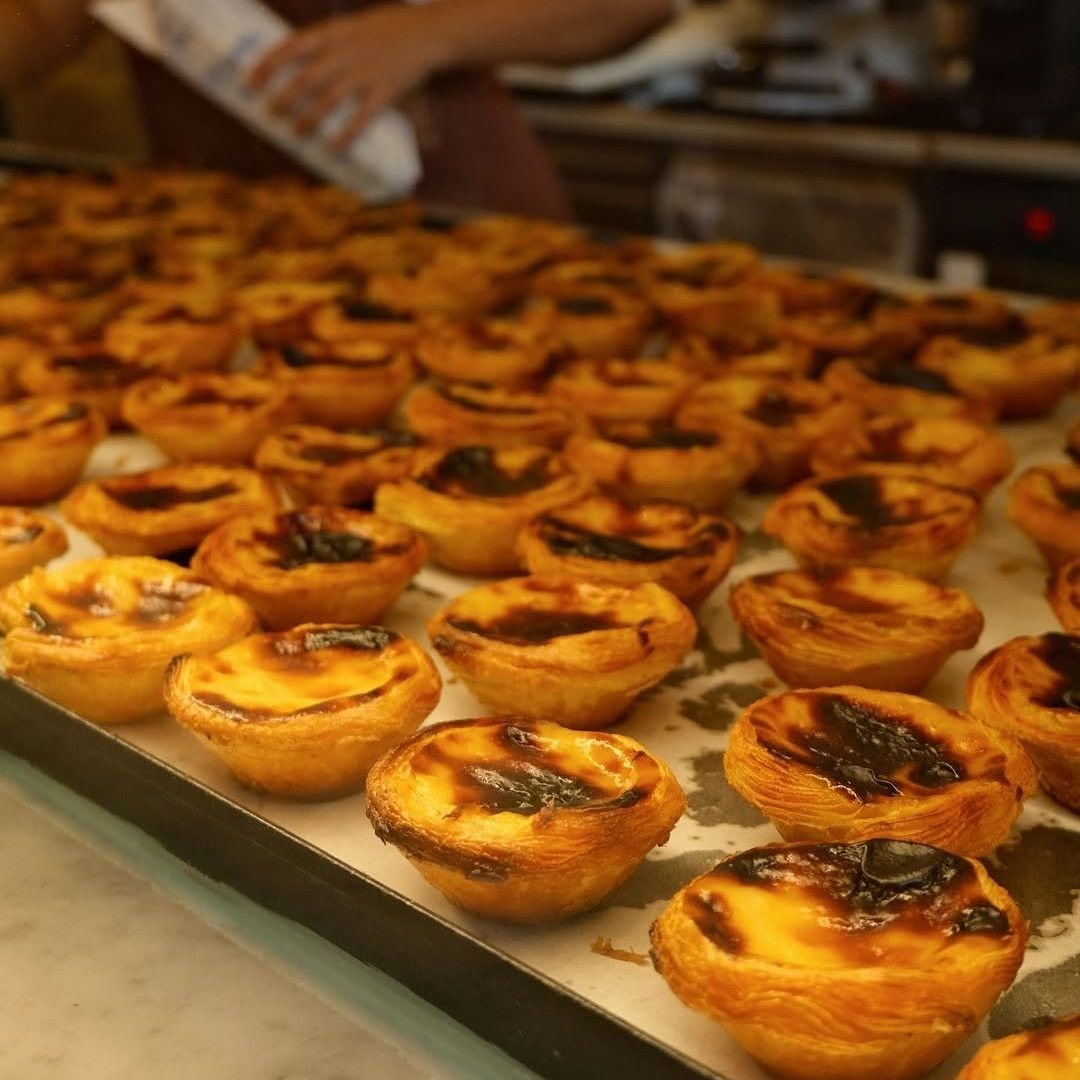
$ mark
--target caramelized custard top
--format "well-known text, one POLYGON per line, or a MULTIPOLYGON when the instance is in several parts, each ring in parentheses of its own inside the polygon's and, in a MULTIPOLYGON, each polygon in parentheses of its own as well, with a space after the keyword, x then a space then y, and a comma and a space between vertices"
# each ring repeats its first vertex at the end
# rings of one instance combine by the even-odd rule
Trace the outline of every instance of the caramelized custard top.
POLYGON ((58 437, 84 430, 89 427, 90 410, 82 402, 43 398, 30 398, 0 406, 0 443, 34 437, 43 433, 50 433, 58 437))
POLYGON ((826 969, 886 966, 918 967, 944 953, 993 950, 1015 932, 1006 913, 988 899, 969 860, 920 844, 879 838, 852 844, 782 845, 751 850, 727 859, 683 892, 685 911, 701 933, 717 947, 732 955, 758 958, 792 966, 826 969))
POLYGON ((500 499, 521 496, 545 487, 563 472, 553 454, 542 451, 524 451, 518 448, 502 450, 486 446, 466 446, 449 451, 417 478, 422 486, 450 496, 500 499))
POLYGON ((972 493, 914 477, 884 476, 868 473, 855 473, 835 478, 816 481, 809 488, 821 493, 833 511, 828 517, 846 518, 854 528, 868 532, 890 527, 908 526, 957 513, 967 514, 977 509, 979 499, 972 493))

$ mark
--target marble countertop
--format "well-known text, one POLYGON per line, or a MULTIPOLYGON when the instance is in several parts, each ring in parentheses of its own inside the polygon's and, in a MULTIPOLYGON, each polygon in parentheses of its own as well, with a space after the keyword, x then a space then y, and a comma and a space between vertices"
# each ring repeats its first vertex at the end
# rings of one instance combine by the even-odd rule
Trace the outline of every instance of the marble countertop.
POLYGON ((16 758, 0 752, 0 963, 7 974, 0 984, 0 1075, 25 1080, 255 1080, 533 1080, 535 1075, 381 973, 358 962, 305 929, 264 910, 232 890, 200 876, 143 833, 67 790, 16 758))

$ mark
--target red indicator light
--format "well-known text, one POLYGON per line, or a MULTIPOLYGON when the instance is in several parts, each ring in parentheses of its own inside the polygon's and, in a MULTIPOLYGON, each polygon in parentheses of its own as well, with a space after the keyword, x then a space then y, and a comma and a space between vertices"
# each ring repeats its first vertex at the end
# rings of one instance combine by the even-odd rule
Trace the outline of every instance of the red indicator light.
POLYGON ((1044 208, 1036 207, 1026 210, 1023 216, 1023 225, 1026 235, 1031 239, 1037 241, 1045 241, 1050 239, 1057 230, 1057 220, 1055 214, 1044 208))

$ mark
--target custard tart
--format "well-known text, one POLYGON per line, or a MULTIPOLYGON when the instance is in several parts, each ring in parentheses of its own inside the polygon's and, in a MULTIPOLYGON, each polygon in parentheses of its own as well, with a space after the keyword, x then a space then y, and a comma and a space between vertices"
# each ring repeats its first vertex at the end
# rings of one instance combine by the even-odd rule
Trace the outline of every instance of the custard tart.
POLYGON ((499 447, 522 446, 561 446, 574 428, 574 418, 567 406, 546 394, 503 388, 457 383, 420 385, 410 394, 404 405, 404 416, 409 427, 425 440, 443 446, 487 445, 499 447))
POLYGON ((963 547, 972 540, 978 528, 981 505, 975 493, 914 476, 896 476, 859 472, 805 481, 781 495, 766 511, 762 528, 782 542, 805 569, 826 569, 857 565, 885 567, 932 580, 944 578, 963 547))
POLYGON ((0 404, 0 443, 3 447, 4 467, 0 472, 0 501, 8 503, 44 502, 57 497, 77 482, 95 445, 106 436, 107 426, 104 417, 80 401, 56 397, 29 397, 12 403, 0 404))
POLYGON ((918 366, 908 357, 883 360, 839 359, 829 364, 823 376, 824 385, 861 406, 868 412, 894 414, 917 419, 932 417, 959 418, 985 423, 992 422, 996 417, 1000 402, 969 386, 966 392, 946 373, 941 373, 918 366))
POLYGON ((0 585, 6 585, 20 578, 36 566, 43 565, 65 553, 69 547, 65 532, 53 519, 41 514, 15 507, 0 507, 0 585))
POLYGON ((698 335, 685 335, 674 339, 664 355, 668 362, 704 380, 739 374, 797 378, 808 377, 814 366, 814 355, 809 347, 788 341, 772 339, 749 348, 734 348, 698 335))
POLYGON ((295 408, 288 386, 243 373, 225 374, 198 372, 172 379, 162 378, 145 379, 131 387, 124 396, 122 408, 124 419, 156 445, 172 460, 241 463, 250 461, 260 440, 294 416, 295 408))
POLYGON ((759 648, 770 667, 788 686, 810 688, 848 684, 883 690, 918 692, 955 652, 976 646, 984 625, 983 615, 965 591, 943 586, 890 569, 856 566, 816 572, 782 571, 748 577, 732 588, 729 601, 736 621, 759 648))
POLYGON ((1024 957, 1028 927, 1015 903, 978 862, 928 846, 891 839, 874 839, 854 844, 785 844, 762 847, 733 855, 680 890, 651 929, 653 963, 683 1003, 721 1023, 738 1043, 765 1067, 786 1080, 918 1080, 972 1033, 1014 977, 1024 957))
POLYGON ((890 304, 878 316, 912 327, 925 337, 964 331, 999 330, 1008 326, 1013 316, 1003 298, 985 290, 975 289, 961 292, 930 294, 918 297, 906 297, 902 302, 890 304))
POLYGON ((547 384, 550 395, 587 418, 605 421, 659 421, 671 416, 684 397, 691 391, 697 380, 687 373, 663 360, 644 359, 630 360, 574 360, 562 367, 547 384))
POLYGON ((1028 313, 1025 317, 1028 326, 1037 332, 1048 334, 1056 338, 1080 345, 1080 301, 1058 301, 1043 305, 1028 313))
POLYGON ((1080 558, 1076 558, 1059 566, 1050 577, 1047 589, 1047 597, 1050 605, 1062 626, 1068 633, 1080 633, 1080 558))
POLYGON ((565 455, 575 468, 612 494, 633 501, 664 499, 682 502, 704 511, 721 509, 759 467, 762 457, 753 437, 735 425, 724 429, 689 428, 667 420, 653 423, 635 421, 596 424, 593 430, 572 435, 565 446, 565 455))
POLYGON ((360 511, 337 507, 310 507, 276 516, 269 514, 231 518, 203 540, 191 562, 192 568, 205 579, 246 600, 269 629, 283 629, 305 622, 375 623, 389 609, 427 558, 424 542, 404 525, 360 511))
POLYGON ((881 836, 933 845, 974 858, 990 854, 1007 838, 1025 799, 1037 791, 1037 778, 1031 762, 1011 737, 1001 739, 970 717, 912 695, 845 686, 789 691, 758 701, 744 711, 732 729, 723 764, 728 780, 740 795, 771 819, 785 840, 850 843, 881 836))
POLYGON ((631 738, 608 733, 570 731, 556 723, 509 716, 447 722, 422 729, 375 763, 367 779, 367 812, 378 838, 397 847, 428 882, 457 907, 483 917, 521 925, 561 920, 595 907, 636 869, 651 849, 665 842, 685 808, 685 795, 668 767, 631 738))
POLYGON ((413 314, 404 308, 346 295, 316 308, 310 313, 310 336, 334 346, 347 342, 377 342, 401 348, 412 346, 418 337, 419 325, 413 314))
POLYGON ((278 382, 290 391, 305 421, 314 424, 336 427, 376 425, 385 420, 404 395, 414 378, 414 364, 408 352, 387 344, 360 341, 327 343, 302 340, 262 354, 253 367, 254 372, 278 382))
POLYGON ((853 313, 863 310, 874 299, 876 290, 866 279, 853 272, 825 274, 787 267, 759 267, 747 280, 747 286, 776 293, 785 316, 816 311, 835 311, 853 313))
POLYGON ((958 1076, 956 1080, 1071 1080, 1080 1074, 1080 1012, 984 1045, 958 1076))
POLYGON ((745 244, 723 241, 696 244, 669 251, 656 251, 642 265, 645 286, 651 290, 665 285, 678 284, 693 288, 732 285, 744 279, 758 268, 759 256, 753 248, 745 244))
POLYGON ((683 504, 661 501, 629 504, 609 496, 592 495, 540 515, 522 530, 518 544, 528 572, 542 577, 593 580, 629 586, 651 581, 665 588, 691 607, 698 606, 727 574, 735 558, 739 539, 738 528, 720 515, 703 513, 683 504))
POLYGON ((904 356, 920 343, 920 335, 913 327, 880 322, 859 312, 854 313, 827 310, 807 312, 785 318, 777 327, 776 332, 779 337, 811 350, 815 360, 815 371, 836 358, 855 357, 875 362, 884 362, 904 356))
POLYGON ((694 643, 697 628, 693 616, 673 594, 653 583, 630 586, 558 578, 524 577, 481 586, 459 596, 429 619, 428 632, 436 651, 486 708, 540 719, 556 717, 562 725, 579 729, 609 725, 626 711, 640 693, 653 686, 678 665, 694 643))
POLYGON ((712 285, 698 286, 679 281, 656 280, 647 287, 648 295, 670 329, 676 334, 699 334, 713 340, 750 349, 768 340, 779 326, 782 312, 779 299, 771 292, 748 285, 712 285))
POLYGON ((273 483, 251 469, 203 463, 169 465, 129 475, 120 475, 82 483, 65 498, 59 507, 65 519, 88 534, 109 554, 130 555, 175 554, 194 547, 220 524, 238 515, 277 511, 281 503, 273 483))
POLYGON ((424 322, 416 350, 418 362, 433 378, 451 383, 462 382, 514 388, 526 386, 547 368, 558 352, 556 344, 542 321, 493 317, 461 323, 444 319, 431 319, 424 322))
POLYGON ((366 299, 376 304, 410 312, 415 316, 443 316, 454 319, 465 320, 478 317, 493 310, 512 299, 515 292, 512 279, 521 269, 516 265, 511 265, 509 279, 501 274, 497 262, 465 250, 447 245, 436 250, 433 257, 422 265, 401 271, 372 274, 367 281, 364 292, 366 299))
POLYGON ((42 349, 29 356, 16 372, 16 382, 23 391, 31 395, 75 398, 100 413, 112 428, 122 424, 122 399, 131 384, 157 373, 141 362, 125 360, 107 351, 97 341, 66 345, 55 352, 42 349))
POLYGON ((409 431, 371 428, 342 432, 311 425, 289 425, 266 437, 256 449, 255 465, 262 472, 279 480, 293 501, 301 505, 311 504, 356 506, 369 504, 379 484, 405 478, 414 468, 419 439, 409 431))
POLYGON ((1039 637, 1017 637, 984 656, 972 671, 967 682, 968 709, 986 726, 1018 738, 1038 768, 1043 786, 1055 799, 1078 812, 1080 807, 1080 635, 1049 633, 1039 637))
POLYGON ((0 624, 6 631, 4 654, 6 672, 42 695, 88 719, 101 724, 126 723, 159 712, 163 709, 162 682, 168 661, 182 652, 213 652, 257 629, 256 617, 246 603, 198 581, 194 573, 150 557, 88 559, 54 570, 35 569, 0 593, 0 624))
POLYGON ((917 362, 920 368, 945 375, 964 392, 977 397, 985 397, 1000 403, 1000 415, 1005 419, 1025 419, 1045 416, 1053 410, 1074 385, 1080 369, 1080 345, 1063 343, 1048 335, 1030 332, 1019 319, 1000 329, 972 331, 934 338, 919 351, 917 362))
POLYGON ((642 298, 616 287, 597 285, 590 285, 552 297, 537 297, 526 307, 525 318, 546 321, 551 327, 552 335, 561 348, 573 356, 601 359, 638 356, 653 323, 652 307, 642 298))
POLYGON ((194 308, 190 305, 161 302, 145 302, 126 309, 105 327, 102 340, 106 351, 124 360, 140 362, 164 374, 179 374, 190 371, 221 369, 228 363, 240 343, 241 330, 231 317, 220 310, 194 308))
POLYGON ((738 373, 703 383, 693 391, 676 414, 676 421, 685 428, 706 430, 737 426, 747 431, 756 442, 763 460, 751 479, 758 485, 773 488, 785 487, 808 475, 811 450, 820 441, 827 442, 849 429, 861 419, 862 411, 855 403, 841 398, 820 383, 799 379, 782 379, 738 373))
POLYGON ((230 299, 238 320, 258 346, 263 348, 280 347, 307 338, 313 314, 318 309, 332 303, 344 294, 346 287, 344 283, 276 278, 256 282, 234 289, 230 299))
POLYGON ((1080 465, 1080 420, 1070 428, 1067 436, 1066 451, 1073 461, 1080 465))
POLYGON ((433 562, 458 573, 483 575, 510 574, 522 568, 517 546, 519 532, 532 517, 581 498, 589 489, 589 482, 572 470, 564 460, 543 447, 507 447, 471 446, 451 450, 420 452, 411 477, 381 485, 375 493, 376 513, 411 527, 426 539, 433 562))
POLYGON ((244 786, 273 795, 309 799, 337 797, 360 789, 369 770, 378 757, 414 731, 437 705, 442 685, 432 661, 414 642, 379 626, 306 624, 280 632, 254 635, 215 651, 176 656, 166 672, 164 694, 169 712, 209 748, 244 786))
POLYGON ((1080 556, 1080 465, 1066 465, 1035 466, 1026 470, 1010 485, 1008 513, 1009 519, 1035 543, 1052 570, 1080 556))
POLYGON ((923 418, 880 415, 832 436, 818 444, 811 458, 811 468, 819 475, 838 475, 854 471, 884 475, 918 475, 930 480, 969 489, 983 497, 1013 469, 1014 457, 1007 440, 996 431, 966 419, 927 416, 923 418))

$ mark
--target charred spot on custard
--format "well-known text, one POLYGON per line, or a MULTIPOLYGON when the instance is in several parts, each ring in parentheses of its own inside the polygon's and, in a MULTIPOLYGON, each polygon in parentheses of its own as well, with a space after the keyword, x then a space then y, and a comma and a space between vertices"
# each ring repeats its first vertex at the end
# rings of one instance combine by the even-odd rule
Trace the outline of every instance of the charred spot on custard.
POLYGON ((565 296, 556 301, 557 310, 562 314, 577 316, 590 316, 609 315, 614 312, 614 306, 611 300, 605 297, 593 295, 565 296))
POLYGON ((153 624, 167 621, 184 612, 191 599, 204 592, 207 588, 203 583, 178 580, 167 580, 158 582, 146 582, 142 585, 141 596, 136 607, 135 618, 140 621, 153 624))
POLYGON ((1080 711, 1080 636, 1057 633, 1044 634, 1035 649, 1035 653, 1043 663, 1053 671, 1057 682, 1051 691, 1035 699, 1036 703, 1047 708, 1080 711))
POLYGON ((753 406, 743 413, 748 418, 769 427, 783 427, 792 425, 799 416, 814 412, 814 408, 806 403, 796 401, 779 389, 769 389, 761 394, 753 406))
POLYGON ((919 367, 913 362, 905 360, 894 360, 874 367, 869 373, 871 380, 885 385, 905 387, 932 394, 951 396, 959 396, 956 387, 945 377, 935 372, 919 367))
POLYGON ((366 652, 379 652, 388 648, 401 637, 394 632, 378 626, 364 626, 362 627, 339 627, 305 632, 302 638, 301 645, 304 652, 308 653, 335 648, 342 648, 366 652))
POLYGON ((277 533, 266 538, 279 556, 274 563, 278 568, 290 570, 313 564, 334 564, 372 561, 377 553, 375 543, 368 537, 351 532, 324 528, 321 519, 301 510, 280 516, 277 533))
POLYGON ((699 447, 710 447, 716 445, 718 438, 714 433, 686 429, 666 424, 659 424, 647 429, 644 433, 638 433, 632 429, 609 428, 604 434, 605 439, 631 449, 687 449, 699 447))
POLYGON ((23 438, 43 429, 53 427, 83 419, 88 416, 89 410, 87 406, 79 402, 71 402, 62 411, 38 421, 31 420, 31 425, 26 427, 17 429, 0 435, 0 441, 5 441, 23 438))
POLYGON ((997 327, 970 327, 949 331, 949 336, 954 337, 969 345, 989 350, 1002 349, 1016 346, 1028 340, 1032 336, 1021 316, 1013 314, 1004 325, 997 327))
POLYGON ((342 312, 346 318, 352 321, 369 322, 385 322, 408 323, 412 321, 412 316, 407 312, 368 300, 360 300, 343 301, 340 306, 342 312))
POLYGON ((187 489, 172 485, 151 485, 130 487, 106 482, 101 485, 103 491, 109 498, 131 510, 144 511, 166 510, 178 505, 206 503, 235 494, 239 490, 234 483, 226 481, 209 487, 197 489, 187 489))
POLYGON ((544 519, 544 541, 553 553, 562 556, 573 556, 600 561, 626 561, 642 563, 655 563, 668 560, 690 551, 686 548, 660 548, 647 545, 626 536, 596 533, 549 516, 544 519))
POLYGON ((728 913, 722 899, 714 894, 705 892, 688 892, 684 900, 684 907, 691 920, 702 934, 717 947, 730 954, 737 954, 742 952, 745 946, 742 936, 737 933, 731 925, 728 913))
POLYGON ((860 803, 867 803, 875 798, 901 796, 910 786, 931 791, 965 779, 965 770, 961 764, 947 756, 942 746, 900 718, 886 716, 840 695, 820 693, 811 697, 814 728, 793 732, 787 737, 792 746, 781 746, 759 733, 760 744, 775 757, 796 762, 825 777, 831 786, 845 792, 860 803))
POLYGON ((1070 510, 1080 510, 1080 487, 1070 487, 1059 484, 1054 484, 1055 495, 1060 504, 1070 510))
POLYGON ((179 407, 195 407, 205 405, 224 405, 231 408, 246 409, 256 408, 264 402, 263 398, 249 396, 245 397, 230 395, 226 392, 208 386, 192 388, 175 404, 179 407))
POLYGON ((546 485, 550 479, 551 456, 540 455, 518 473, 509 473, 498 466, 495 449, 487 446, 460 447, 444 455, 431 471, 418 480, 422 485, 436 491, 457 488, 471 495, 483 498, 499 498, 516 496, 536 490, 546 485))
POLYGON ((441 397, 453 404, 469 411, 485 413, 496 415, 512 415, 525 416, 534 414, 537 410, 533 405, 525 404, 518 405, 504 404, 496 404, 479 401, 446 385, 438 384, 434 388, 441 397))
POLYGON ((861 529, 871 531, 889 526, 909 524, 920 519, 916 517, 898 517, 884 498, 881 478, 874 475, 855 475, 819 482, 817 487, 842 513, 856 521, 861 529))
POLYGON ((454 628, 460 631, 477 634, 489 639, 520 646, 542 645, 556 638, 578 635, 596 631, 619 629, 627 626, 612 613, 564 612, 538 610, 524 606, 516 606, 497 618, 483 623, 468 619, 451 617, 446 621, 454 628))

